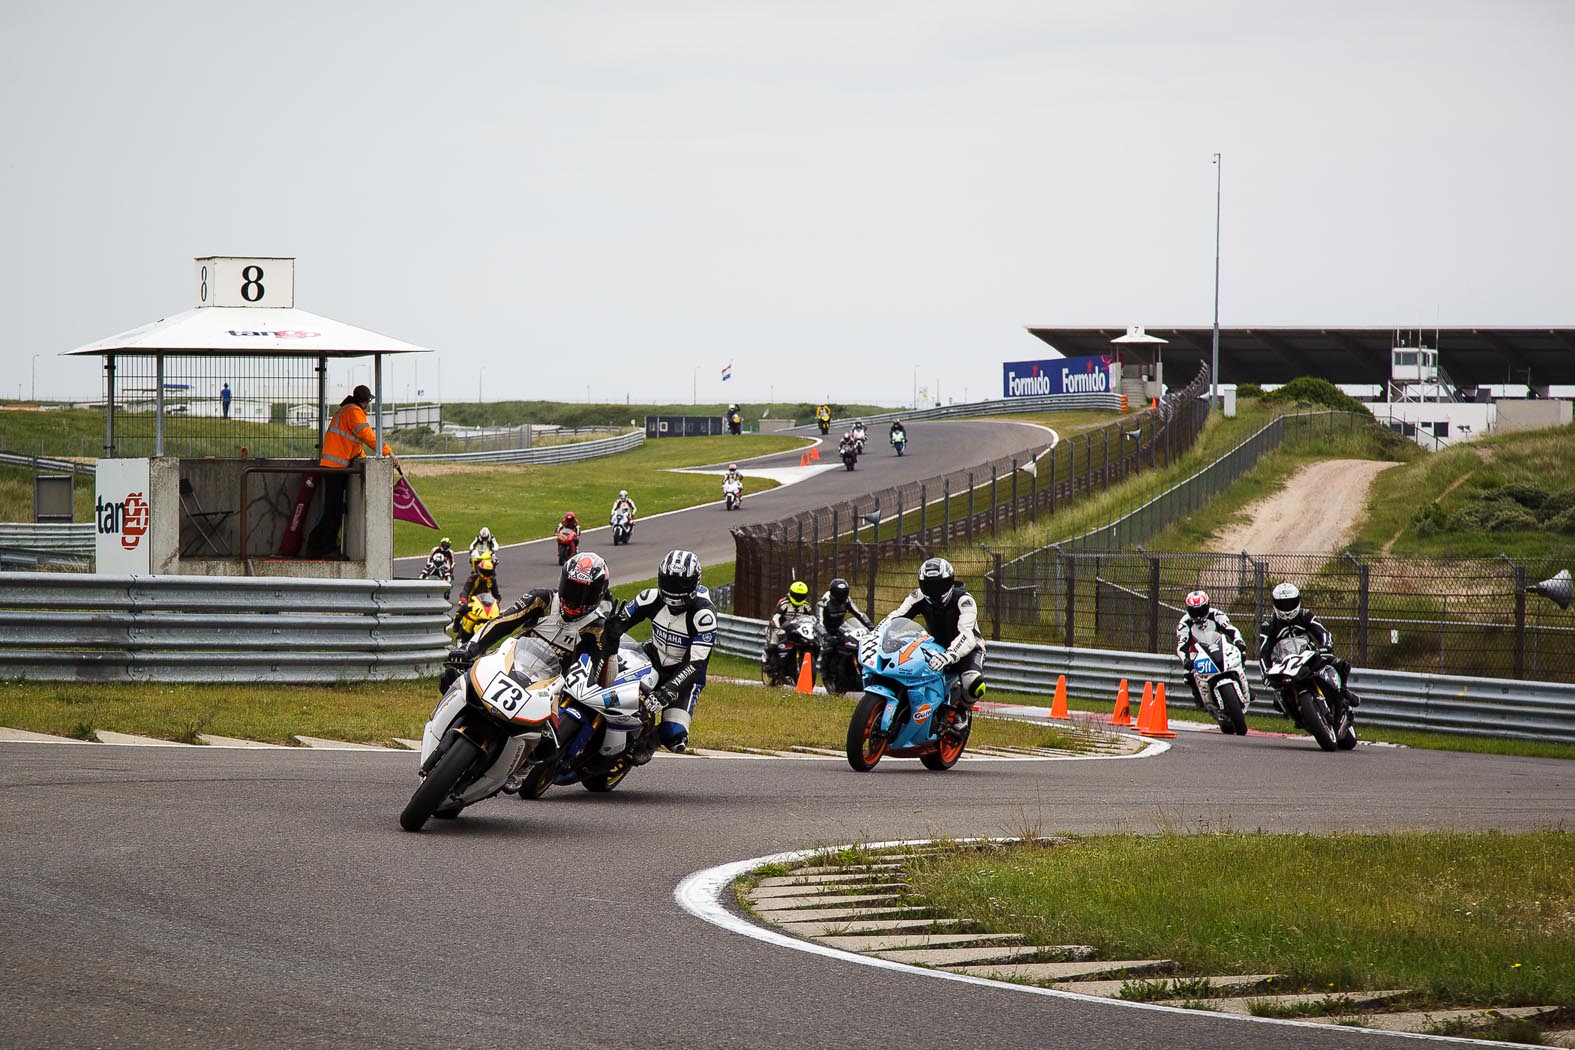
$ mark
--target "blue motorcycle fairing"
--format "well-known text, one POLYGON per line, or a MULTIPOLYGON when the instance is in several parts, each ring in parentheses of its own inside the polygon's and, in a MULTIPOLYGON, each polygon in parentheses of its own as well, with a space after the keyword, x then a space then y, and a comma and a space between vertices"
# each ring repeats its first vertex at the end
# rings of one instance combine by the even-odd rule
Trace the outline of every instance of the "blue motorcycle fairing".
POLYGON ((872 652, 861 652, 861 657, 869 654, 870 660, 861 663, 865 692, 874 692, 889 698, 881 722, 881 733, 889 735, 889 746, 894 750, 919 747, 934 740, 938 721, 932 717, 948 700, 948 680, 946 674, 931 667, 926 654, 945 651, 917 622, 901 617, 886 626, 872 652))

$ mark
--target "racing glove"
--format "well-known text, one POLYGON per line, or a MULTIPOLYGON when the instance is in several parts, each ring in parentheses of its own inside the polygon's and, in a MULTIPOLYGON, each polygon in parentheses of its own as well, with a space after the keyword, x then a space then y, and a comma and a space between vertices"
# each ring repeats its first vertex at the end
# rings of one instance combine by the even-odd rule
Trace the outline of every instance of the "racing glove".
POLYGON ((477 656, 479 647, 474 640, 469 640, 449 650, 447 661, 451 666, 464 668, 473 663, 477 656))
POLYGON ((930 651, 926 653, 926 658, 931 668, 937 671, 943 671, 954 663, 952 655, 948 652, 940 652, 930 651))
POLYGON ((654 718, 659 717, 661 713, 673 700, 673 696, 668 690, 659 688, 652 691, 645 696, 642 705, 647 714, 654 718))

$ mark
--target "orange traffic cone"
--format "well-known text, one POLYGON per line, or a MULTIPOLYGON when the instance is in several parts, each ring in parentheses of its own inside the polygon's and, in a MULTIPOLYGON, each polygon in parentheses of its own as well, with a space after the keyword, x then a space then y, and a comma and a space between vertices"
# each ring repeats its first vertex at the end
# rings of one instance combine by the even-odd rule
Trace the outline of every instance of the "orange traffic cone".
POLYGON ((1070 720, 1066 691, 1066 676, 1063 674, 1058 677, 1050 715, 1050 719, 1061 720, 1070 720))
POLYGON ((1153 685, 1152 681, 1145 681, 1137 717, 1130 727, 1140 731, 1146 727, 1152 715, 1153 685))
POLYGON ((814 681, 811 654, 804 652, 796 687, 796 692, 808 694, 813 692, 814 681))
POLYGON ((1176 733, 1168 729, 1168 717, 1166 709, 1165 686, 1162 681, 1155 688, 1151 716, 1147 727, 1139 731, 1142 736, 1158 738, 1174 738, 1176 733))
POLYGON ((809 462, 807 452, 800 455, 799 466, 802 467, 808 466, 809 462))
POLYGON ((1107 724, 1124 727, 1132 724, 1130 709, 1128 680, 1122 679, 1119 684, 1115 705, 1112 715, 1106 720, 1107 724))
POLYGON ((810 461, 819 461, 821 457, 817 445, 810 448, 808 454, 810 461))

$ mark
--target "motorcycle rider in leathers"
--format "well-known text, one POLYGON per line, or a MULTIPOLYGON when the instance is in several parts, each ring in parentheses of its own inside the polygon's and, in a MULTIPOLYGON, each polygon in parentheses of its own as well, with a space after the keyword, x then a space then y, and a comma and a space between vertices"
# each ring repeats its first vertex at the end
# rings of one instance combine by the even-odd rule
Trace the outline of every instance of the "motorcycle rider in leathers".
POLYGON ((453 680, 478 657, 509 638, 528 632, 548 643, 559 653, 561 672, 577 676, 580 655, 589 655, 591 662, 587 679, 605 686, 604 676, 603 641, 607 618, 612 609, 608 600, 609 574, 605 561, 597 554, 583 551, 563 564, 557 589, 539 588, 527 591, 503 613, 480 628, 470 641, 450 651, 450 666, 440 677, 439 685, 444 692, 453 680))
POLYGON ((959 728, 967 724, 968 710, 985 695, 986 688, 983 676, 984 652, 982 634, 978 626, 977 605, 964 584, 956 580, 953 566, 944 558, 930 558, 921 565, 918 575, 919 586, 881 621, 881 628, 897 617, 921 616, 931 637, 946 648, 944 653, 931 653, 929 659, 932 667, 957 675, 961 686, 959 728))
POLYGON ((1186 610, 1175 627, 1176 643, 1175 651, 1178 658, 1187 669, 1186 680, 1192 691, 1194 699, 1200 708, 1204 706, 1199 687, 1191 671, 1192 651, 1194 646, 1193 627, 1202 628, 1210 622, 1226 641, 1244 652, 1244 638, 1223 611, 1212 608, 1207 593, 1201 590, 1196 590, 1186 595, 1184 602, 1186 610))
MULTIPOLYGON (((708 661, 716 639, 717 617, 713 604, 700 587, 701 565, 695 553, 677 549, 668 552, 658 568, 657 587, 645 589, 611 615, 603 642, 605 655, 616 652, 623 633, 644 620, 651 620, 651 637, 643 647, 658 675, 657 684, 648 701, 663 707, 657 737, 666 749, 679 754, 687 749, 688 733, 698 698, 704 686, 708 661)), ((649 752, 635 754, 636 765, 651 758, 649 752)))
POLYGON ((821 675, 824 681, 827 667, 836 652, 841 635, 841 627, 850 615, 867 630, 872 628, 872 620, 857 605, 852 598, 848 581, 839 577, 831 580, 826 591, 817 602, 817 615, 826 634, 820 657, 821 675))
MULTIPOLYGON (((1350 665, 1348 661, 1334 657, 1332 650, 1332 634, 1302 603, 1299 588, 1288 582, 1283 582, 1274 588, 1271 595, 1274 608, 1273 614, 1259 625, 1258 654, 1261 669, 1269 666, 1270 656, 1275 645, 1287 631, 1296 630, 1304 631, 1312 644, 1335 668, 1339 676, 1342 694, 1352 708, 1360 706, 1360 699, 1349 687, 1350 665)), ((1286 701, 1276 691, 1276 703, 1284 710, 1286 701)))

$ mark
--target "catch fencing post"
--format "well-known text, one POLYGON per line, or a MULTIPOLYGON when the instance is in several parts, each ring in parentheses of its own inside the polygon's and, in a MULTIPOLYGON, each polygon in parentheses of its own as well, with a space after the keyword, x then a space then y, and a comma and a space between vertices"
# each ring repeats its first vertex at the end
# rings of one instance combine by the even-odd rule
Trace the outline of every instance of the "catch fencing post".
POLYGON ((1515 563, 1506 555, 1500 555, 1511 567, 1514 596, 1514 678, 1521 679, 1525 678, 1526 602, 1526 572, 1524 567, 1515 563))
POLYGON ((1140 544, 1135 549, 1147 559, 1149 567, 1149 586, 1150 604, 1149 627, 1149 652, 1159 652, 1160 568, 1159 558, 1149 554, 1140 544))
POLYGON ((942 543, 949 543, 951 538, 950 521, 950 486, 949 477, 943 480, 943 534, 942 543))
POLYGON ((998 516, 997 495, 997 469, 993 463, 991 469, 990 496, 990 509, 991 513, 990 532, 993 538, 996 534, 998 516))
POLYGON ((1018 463, 1014 456, 1011 461, 1012 468, 1011 485, 1011 527, 1015 530, 1018 525, 1018 463))
POLYGON ((922 544, 928 540, 927 531, 927 486, 921 482, 920 489, 920 519, 918 533, 922 544))
POLYGON ((1063 574, 1065 582, 1065 645, 1069 648, 1075 646, 1075 562, 1056 547, 1057 556, 1065 567, 1063 574))
POLYGON ((1357 559, 1348 549, 1342 556, 1356 567, 1358 576, 1357 622, 1357 653, 1359 666, 1366 666, 1369 658, 1369 631, 1370 581, 1369 566, 1357 559))
POLYGON ((968 475, 967 524, 967 541, 970 546, 974 544, 975 528, 974 499, 974 475, 971 470, 968 475))
POLYGON ((878 570, 878 548, 872 544, 869 548, 869 558, 867 578, 867 603, 865 608, 871 611, 871 616, 875 607, 875 583, 878 570))
POLYGON ((1076 503, 1076 483, 1077 477, 1075 463, 1075 438, 1067 441, 1069 465, 1068 472, 1069 491, 1068 496, 1068 502, 1076 503))
POLYGON ((1000 552, 990 551, 993 563, 992 640, 999 641, 1001 637, 1002 601, 1004 591, 1002 579, 1003 567, 1003 556, 1000 552))
POLYGON ((1109 475, 1109 428, 1101 428, 1102 442, 1102 490, 1108 490, 1110 480, 1109 475))
POLYGON ((1037 475, 1038 471, 1037 460, 1031 458, 1030 462, 1034 465, 1034 469, 1030 471, 1031 482, 1030 505, 1030 518, 1031 522, 1037 523, 1038 496, 1037 491, 1037 475))
POLYGON ((839 568, 839 508, 834 506, 832 510, 832 573, 833 577, 840 575, 839 568))
POLYGON ((1049 487, 1049 512, 1054 515, 1056 507, 1056 461, 1055 448, 1052 447, 1047 457, 1050 464, 1049 487))
POLYGON ((904 495, 903 490, 899 489, 897 493, 897 508, 896 513, 897 531, 896 538, 898 546, 900 547, 904 532, 904 495))

